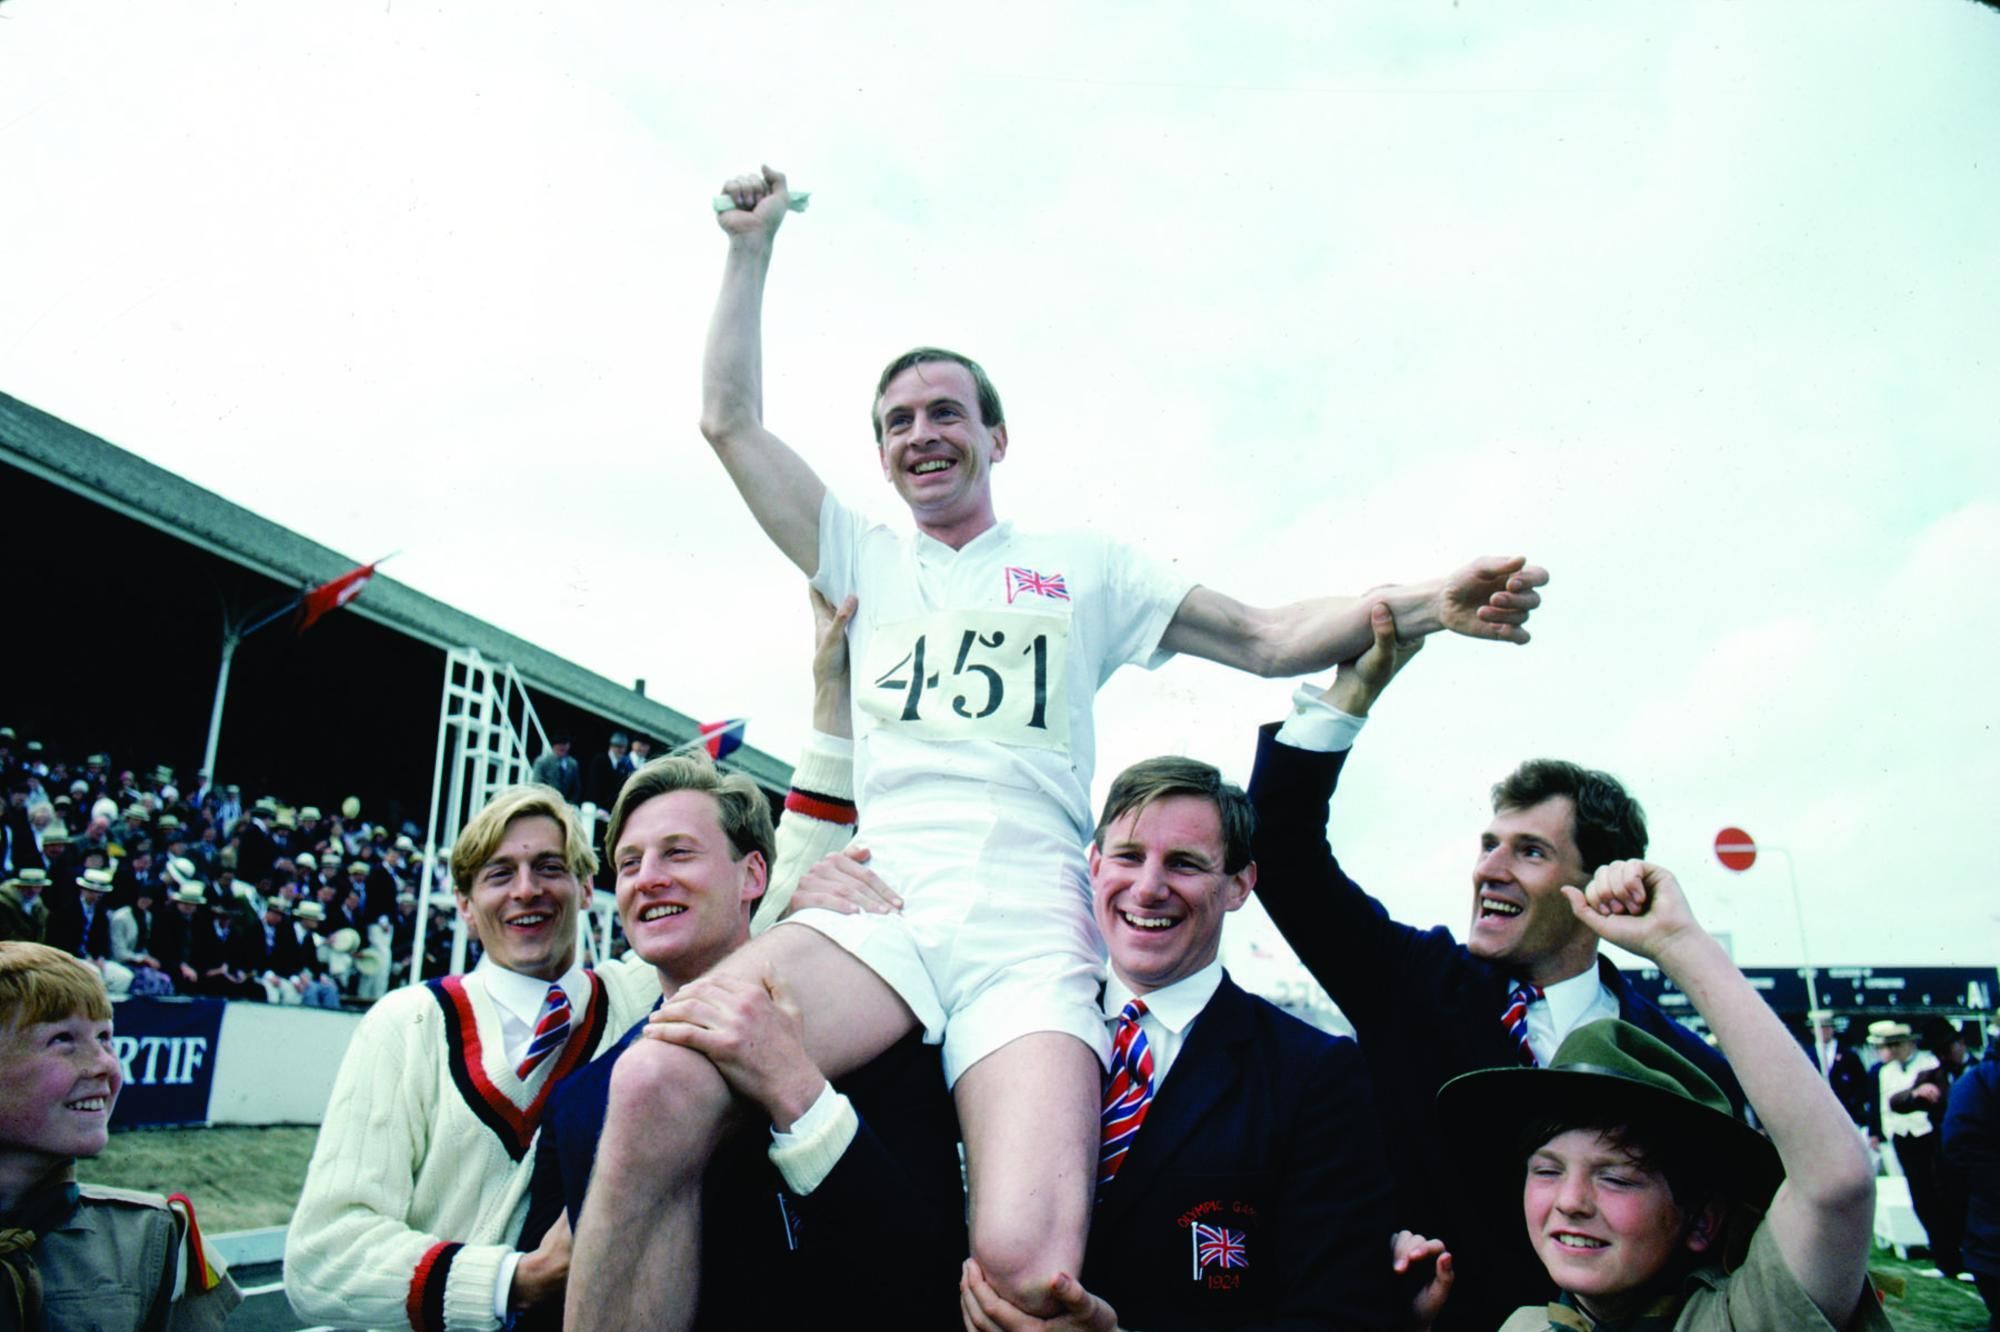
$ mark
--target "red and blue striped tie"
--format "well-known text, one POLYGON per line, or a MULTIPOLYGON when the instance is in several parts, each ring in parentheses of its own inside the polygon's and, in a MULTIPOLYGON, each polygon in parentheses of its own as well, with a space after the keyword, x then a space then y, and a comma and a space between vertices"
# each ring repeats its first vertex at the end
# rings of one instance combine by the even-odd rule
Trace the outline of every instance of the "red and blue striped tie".
POLYGON ((533 1037, 517 1070, 517 1076, 524 1082, 549 1054, 562 1048, 569 1035, 571 1023, 571 1008, 567 997, 560 985, 552 984, 549 988, 533 1037))
POLYGON ((1099 1197, 1119 1169, 1143 1121, 1154 1094, 1152 1052, 1138 1020, 1147 1010, 1143 1001, 1135 998, 1124 1007, 1119 1017, 1101 1114, 1101 1141, 1098 1189, 1099 1197))
POLYGON ((1527 1013, 1529 1006, 1544 996, 1541 987, 1525 982, 1519 982, 1509 994, 1509 1005, 1501 1019, 1503 1027, 1517 1042, 1521 1064, 1526 1067, 1539 1067, 1539 1062, 1530 1043, 1528 1034, 1527 1013))

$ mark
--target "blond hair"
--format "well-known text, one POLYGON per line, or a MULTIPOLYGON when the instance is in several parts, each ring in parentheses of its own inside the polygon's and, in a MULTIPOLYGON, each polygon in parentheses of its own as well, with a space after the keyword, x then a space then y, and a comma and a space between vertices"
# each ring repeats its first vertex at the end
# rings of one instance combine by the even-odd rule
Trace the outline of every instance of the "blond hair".
POLYGON ((81 960, 58 949, 37 943, 10 941, 0 943, 0 1027, 18 1029, 80 1015, 94 1021, 109 1021, 113 1014, 109 998, 100 976, 81 960))
POLYGON ((740 860, 752 850, 760 853, 767 868, 774 862, 774 829, 768 801, 755 782, 742 773, 721 774, 705 755, 671 755, 650 761, 627 779, 611 812, 605 843, 608 853, 615 856, 622 830, 634 810, 656 797, 688 789, 706 794, 714 801, 719 825, 731 843, 733 860, 740 860))
POLYGON ((450 867, 455 889, 460 896, 469 895, 474 874, 495 855, 511 823, 520 818, 545 817, 555 821, 562 830, 565 866, 580 883, 588 883, 596 872, 598 861, 582 822, 556 789, 547 786, 528 784, 509 787, 498 792, 461 831, 450 853, 450 867))

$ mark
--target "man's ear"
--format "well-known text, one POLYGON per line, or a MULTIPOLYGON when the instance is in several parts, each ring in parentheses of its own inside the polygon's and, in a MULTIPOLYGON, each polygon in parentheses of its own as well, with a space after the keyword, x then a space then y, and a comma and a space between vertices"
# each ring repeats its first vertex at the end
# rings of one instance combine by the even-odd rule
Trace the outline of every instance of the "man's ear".
POLYGON ((882 471, 885 480, 893 480, 892 475, 886 452, 885 444, 878 443, 878 458, 882 471))
POLYGON ((762 851, 752 850, 745 854, 742 864, 742 878, 739 898, 740 902, 753 902, 764 897, 768 882, 768 866, 762 851))
POLYGON ((1255 886, 1257 879, 1257 864, 1253 861, 1248 863, 1239 871, 1231 876, 1224 889, 1226 906, 1226 911, 1233 911, 1244 905, 1255 886))
POLYGON ((1711 1200, 1696 1213, 1688 1228, 1685 1244, 1690 1252, 1703 1253, 1717 1243, 1722 1235, 1727 1217, 1727 1205, 1718 1200, 1711 1200))
POLYGON ((993 442, 992 461, 998 462, 1005 456, 1007 445, 1007 434, 1006 427, 1003 423, 992 428, 991 435, 993 442))

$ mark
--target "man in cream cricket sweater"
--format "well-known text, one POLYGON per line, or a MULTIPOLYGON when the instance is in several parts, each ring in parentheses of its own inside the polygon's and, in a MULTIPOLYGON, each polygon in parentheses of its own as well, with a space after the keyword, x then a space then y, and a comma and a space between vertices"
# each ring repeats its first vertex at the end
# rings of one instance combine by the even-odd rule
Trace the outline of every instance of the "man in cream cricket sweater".
POLYGON ((569 1265, 569 1220, 559 1218, 527 1252, 518 1252, 537 1128, 556 1085, 618 1039, 660 996, 651 968, 618 962, 594 974, 577 963, 578 920, 597 864, 588 834, 556 791, 523 785, 501 792, 467 826, 452 849, 451 868, 459 911, 479 938, 485 955, 473 971, 390 992, 361 1020, 343 1060, 285 1248, 286 1292, 298 1316, 317 1323, 424 1331, 498 1328, 507 1317, 551 1299, 559 1310, 569 1265))

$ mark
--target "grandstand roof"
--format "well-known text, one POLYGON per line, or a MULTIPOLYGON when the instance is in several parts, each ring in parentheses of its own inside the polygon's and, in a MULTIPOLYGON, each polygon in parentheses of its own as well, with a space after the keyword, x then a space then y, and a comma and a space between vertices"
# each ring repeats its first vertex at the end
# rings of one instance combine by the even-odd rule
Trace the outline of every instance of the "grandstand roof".
MULTIPOLYGON (((43 411, 0 392, 0 462, 9 463, 62 488, 290 587, 316 586, 363 562, 325 547, 43 411)), ((699 724, 692 718, 379 573, 372 578, 364 595, 344 608, 438 648, 471 647, 492 661, 512 664, 529 686, 622 726, 658 738, 668 749, 696 735, 699 724)), ((790 765, 745 745, 725 765, 745 772, 765 787, 782 793, 790 782, 790 765)))

